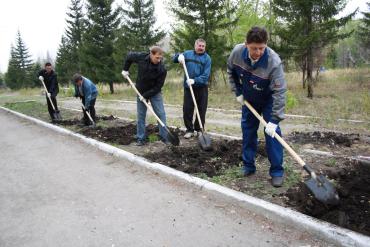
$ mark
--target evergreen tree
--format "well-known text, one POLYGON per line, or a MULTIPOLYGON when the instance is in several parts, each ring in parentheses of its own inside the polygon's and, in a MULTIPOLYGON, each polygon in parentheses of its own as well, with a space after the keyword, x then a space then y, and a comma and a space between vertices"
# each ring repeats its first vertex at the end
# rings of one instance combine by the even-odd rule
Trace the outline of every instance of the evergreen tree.
POLYGON ((24 87, 28 87, 33 85, 32 80, 33 80, 32 69, 32 65, 31 55, 29 55, 28 50, 23 41, 20 33, 18 30, 16 41, 16 46, 11 45, 11 50, 10 59, 8 65, 8 70, 5 78, 8 86, 13 89, 18 89, 24 87))
MULTIPOLYGON (((273 10, 280 20, 282 24, 277 27, 276 32, 279 36, 281 40, 281 47, 284 48, 279 51, 285 58, 292 57, 300 65, 303 72, 303 88, 307 80, 308 97, 313 98, 313 72, 314 68, 315 54, 319 54, 324 47, 350 35, 350 33, 338 33, 339 28, 345 25, 352 18, 356 11, 344 17, 337 19, 333 18, 346 6, 346 0, 326 1, 328 0, 311 0, 307 1, 295 0, 273 0, 272 3, 273 10)), ((320 63, 315 66, 320 68, 320 63)))
POLYGON ((55 69, 58 75, 58 80, 62 83, 66 83, 72 78, 72 74, 80 70, 75 70, 76 67, 72 58, 72 54, 71 44, 70 44, 68 39, 66 36, 62 35, 61 42, 59 46, 57 54, 56 61, 55 69))
POLYGON ((116 63, 116 69, 118 78, 120 78, 120 73, 122 69, 122 61, 129 51, 149 51, 150 46, 157 44, 165 36, 165 32, 155 28, 154 27, 156 20, 154 16, 154 7, 153 0, 124 0, 127 8, 122 10, 123 16, 123 23, 118 32, 118 39, 115 45, 115 52, 114 56, 116 63))
POLYGON ((224 0, 178 0, 171 3, 170 9, 175 15, 178 21, 178 24, 175 28, 172 38, 173 41, 171 45, 176 52, 181 52, 190 49, 194 49, 194 43, 197 38, 202 38, 207 42, 206 47, 207 53, 212 57, 212 71, 210 83, 212 85, 214 74, 217 69, 225 67, 225 63, 228 54, 232 47, 228 43, 227 37, 223 31, 227 27, 236 23, 238 17, 231 18, 236 11, 236 5, 230 5, 230 1, 224 0))
POLYGON ((41 83, 39 79, 38 78, 38 73, 42 68, 41 62, 37 61, 32 65, 31 70, 31 75, 32 75, 31 79, 32 81, 30 85, 32 87, 40 87, 41 85, 41 83))
POLYGON ((5 86, 4 81, 4 76, 1 72, 0 75, 0 88, 1 88, 5 86))
POLYGON ((109 82, 111 91, 113 94, 113 82, 115 79, 113 53, 113 44, 119 23, 118 17, 119 11, 118 9, 112 11, 112 6, 113 0, 88 0, 87 9, 87 28, 82 38, 81 61, 83 66, 82 70, 84 74, 95 82, 109 82))
POLYGON ((367 2, 367 4, 369 12, 361 12, 364 16, 364 18, 360 20, 362 22, 357 32, 357 36, 363 49, 365 54, 363 54, 363 61, 364 59, 367 63, 368 62, 370 50, 370 2, 367 2))

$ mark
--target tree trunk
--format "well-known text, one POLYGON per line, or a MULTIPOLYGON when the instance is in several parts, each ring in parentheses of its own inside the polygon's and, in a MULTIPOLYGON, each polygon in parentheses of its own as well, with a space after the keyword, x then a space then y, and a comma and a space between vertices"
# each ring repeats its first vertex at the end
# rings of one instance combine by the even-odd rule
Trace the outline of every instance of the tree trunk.
POLYGON ((113 81, 111 81, 109 82, 110 92, 112 94, 114 94, 114 90, 113 81))

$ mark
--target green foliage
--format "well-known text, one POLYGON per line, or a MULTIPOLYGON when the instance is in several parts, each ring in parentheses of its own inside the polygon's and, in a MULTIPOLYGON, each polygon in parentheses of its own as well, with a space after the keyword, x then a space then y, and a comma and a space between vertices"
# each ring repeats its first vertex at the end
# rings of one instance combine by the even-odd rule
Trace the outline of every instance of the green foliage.
POLYGON ((224 68, 228 53, 232 47, 228 44, 228 40, 223 30, 230 25, 234 25, 237 21, 237 16, 235 16, 236 9, 236 5, 230 1, 222 0, 204 0, 183 1, 177 0, 179 1, 173 1, 169 7, 174 14, 178 22, 172 35, 172 41, 171 45, 175 52, 181 52, 193 49, 195 40, 202 37, 207 43, 206 47, 207 53, 212 57, 212 71, 210 85, 214 79, 214 72, 219 68, 224 68))
POLYGON ((298 104, 298 100, 297 99, 294 95, 290 90, 288 90, 286 96, 286 111, 290 111, 292 109, 298 104))
POLYGON ((82 40, 82 35, 84 31, 85 27, 85 21, 83 17, 82 6, 81 0, 71 0, 71 5, 69 8, 69 12, 67 12, 68 19, 67 20, 67 27, 63 36, 62 34, 61 42, 57 53, 56 66, 56 71, 58 74, 59 81, 64 84, 67 84, 73 74, 77 72, 81 72, 80 52, 80 48, 82 40))
POLYGON ((360 12, 365 16, 363 17, 365 18, 361 19, 361 23, 358 29, 357 30, 357 35, 359 42, 360 40, 361 45, 369 49, 370 49, 370 2, 367 2, 368 10, 368 12, 360 12))
POLYGON ((81 72, 94 82, 111 82, 115 80, 114 65, 114 60, 112 59, 113 51, 113 44, 119 21, 118 17, 119 11, 118 9, 114 10, 112 8, 113 0, 89 0, 87 4, 87 26, 82 38, 81 54, 82 70, 81 72))
POLYGON ((152 143, 160 140, 159 139, 159 138, 157 134, 150 134, 148 137, 149 142, 152 143))
POLYGON ((33 86, 33 77, 36 76, 32 74, 32 60, 30 59, 31 55, 29 55, 28 50, 25 45, 22 39, 19 31, 18 30, 16 41, 16 46, 11 45, 11 50, 10 59, 8 63, 8 68, 7 72, 5 76, 5 81, 7 86, 12 89, 19 89, 25 87, 29 87, 33 86))
MULTIPOLYGON (((115 49, 114 58, 116 62, 116 77, 122 79, 121 73, 123 61, 129 51, 149 51, 149 49, 152 45, 156 45, 165 35, 165 33, 159 29, 153 28, 156 21, 154 14, 154 7, 153 0, 124 0, 127 8, 122 10, 123 16, 123 24, 117 32, 118 39, 115 44, 115 49)), ((134 76, 136 71, 131 71, 134 76)))

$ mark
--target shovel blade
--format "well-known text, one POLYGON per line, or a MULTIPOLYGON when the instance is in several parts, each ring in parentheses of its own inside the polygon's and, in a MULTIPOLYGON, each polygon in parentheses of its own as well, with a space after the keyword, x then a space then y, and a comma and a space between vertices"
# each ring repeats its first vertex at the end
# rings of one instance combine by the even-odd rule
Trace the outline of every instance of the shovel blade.
POLYGON ((315 179, 311 177, 309 180, 305 181, 305 183, 308 188, 312 193, 316 199, 325 204, 330 205, 338 205, 339 203, 339 197, 337 192, 335 188, 331 182, 324 176, 320 175, 315 179))
POLYGON ((204 133, 199 133, 198 138, 198 140, 199 144, 204 151, 211 151, 212 149, 212 144, 210 136, 204 133))
POLYGON ((178 146, 180 142, 179 138, 177 134, 169 130, 168 129, 168 134, 167 136, 168 140, 172 145, 177 146, 178 146))

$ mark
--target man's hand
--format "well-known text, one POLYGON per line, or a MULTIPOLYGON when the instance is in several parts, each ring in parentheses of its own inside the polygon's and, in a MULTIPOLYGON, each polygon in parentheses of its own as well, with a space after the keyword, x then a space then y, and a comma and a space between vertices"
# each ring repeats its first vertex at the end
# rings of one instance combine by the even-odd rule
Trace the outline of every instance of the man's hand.
POLYGON ((194 79, 189 79, 186 81, 189 87, 191 86, 195 83, 194 79))
POLYGON ((185 62, 185 58, 183 54, 181 53, 178 57, 178 61, 179 63, 184 64, 185 62))
POLYGON ((43 81, 44 80, 43 76, 39 76, 39 80, 43 81))
POLYGON ((240 95, 236 97, 237 102, 238 102, 242 105, 244 105, 244 99, 243 94, 240 95))
POLYGON ((271 122, 268 122, 267 126, 266 124, 265 130, 266 134, 267 134, 273 138, 274 138, 275 134, 276 134, 276 130, 278 125, 271 122))
POLYGON ((51 97, 51 94, 47 92, 46 95, 47 93, 47 97, 51 97))
POLYGON ((124 70, 121 71, 123 72, 121 72, 123 76, 123 77, 127 79, 129 75, 129 72, 124 70))

